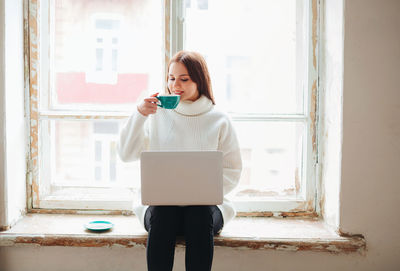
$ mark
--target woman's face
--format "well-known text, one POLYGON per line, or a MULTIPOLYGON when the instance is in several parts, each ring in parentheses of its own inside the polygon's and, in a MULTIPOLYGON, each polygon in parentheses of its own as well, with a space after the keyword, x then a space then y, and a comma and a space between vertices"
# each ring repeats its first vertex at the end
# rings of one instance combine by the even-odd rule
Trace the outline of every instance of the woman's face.
POLYGON ((199 94, 196 83, 192 81, 185 65, 179 62, 175 62, 170 65, 169 69, 168 80, 168 88, 172 94, 180 95, 180 101, 194 101, 199 98, 199 94))

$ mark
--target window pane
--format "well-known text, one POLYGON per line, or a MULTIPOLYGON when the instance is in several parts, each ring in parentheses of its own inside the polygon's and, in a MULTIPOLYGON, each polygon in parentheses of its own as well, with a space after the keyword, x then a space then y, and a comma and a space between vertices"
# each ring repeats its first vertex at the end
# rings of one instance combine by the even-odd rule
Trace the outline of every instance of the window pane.
POLYGON ((140 182, 139 162, 125 163, 120 160, 116 150, 119 128, 122 122, 106 120, 98 121, 86 121, 78 120, 74 121, 54 120, 42 120, 42 126, 47 128, 50 132, 51 144, 51 150, 47 153, 43 153, 44 157, 43 161, 53 161, 46 165, 45 171, 52 172, 52 183, 61 186, 94 186, 109 187, 113 186, 124 187, 138 187, 140 182))
POLYGON ((53 66, 51 76, 50 108, 104 110, 129 110, 134 103, 148 91, 157 91, 161 89, 163 81, 162 28, 162 16, 163 2, 156 0, 128 0, 124 1, 102 0, 87 0, 83 1, 69 0, 56 0, 51 9, 52 15, 51 62, 53 66))
POLYGON ((303 166, 302 160, 304 148, 303 143, 305 128, 303 122, 267 122, 255 121, 251 122, 237 121, 234 123, 240 144, 243 163, 243 169, 241 179, 235 195, 236 198, 242 198, 257 199, 269 197, 278 198, 295 198, 300 195, 301 189, 303 166), (253 131, 250 137, 248 131, 253 131))
POLYGON ((96 51, 96 71, 100 71, 103 70, 103 49, 101 48, 97 48, 96 51))
POLYGON ((304 59, 305 52, 304 39, 303 10, 306 1, 300 0, 230 0, 192 1, 186 0, 185 11, 185 49, 201 52, 206 58, 210 70, 216 102, 230 112, 247 113, 269 113, 284 114, 303 113, 303 81, 306 77, 304 59))

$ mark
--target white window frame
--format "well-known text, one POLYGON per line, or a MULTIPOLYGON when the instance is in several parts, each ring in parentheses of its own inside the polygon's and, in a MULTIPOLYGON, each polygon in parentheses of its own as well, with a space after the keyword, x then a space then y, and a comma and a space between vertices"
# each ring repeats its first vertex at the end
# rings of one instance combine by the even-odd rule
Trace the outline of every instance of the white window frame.
MULTIPOLYGON (((48 127, 38 125, 41 120, 79 119, 83 118, 89 121, 97 119, 110 120, 123 120, 130 116, 130 112, 111 112, 89 111, 75 113, 61 110, 55 111, 45 110, 39 111, 37 90, 48 94, 49 82, 49 72, 52 67, 48 58, 49 54, 49 37, 44 34, 49 32, 49 4, 52 0, 28 0, 29 4, 29 20, 38 23, 29 25, 30 41, 30 60, 29 69, 31 76, 28 97, 30 106, 30 140, 31 144, 30 159, 28 174, 28 209, 52 209, 117 210, 131 211, 132 201, 129 197, 129 191, 123 191, 119 188, 107 188, 103 187, 89 188, 97 197, 85 197, 86 192, 84 188, 72 188, 64 189, 66 193, 51 194, 53 189, 59 192, 64 188, 59 187, 50 187, 50 180, 43 174, 45 165, 49 163, 40 159, 42 152, 50 151, 46 143, 51 139, 44 132, 48 127), (113 191, 126 197, 117 196, 113 197, 107 196, 113 191), (76 195, 81 195, 80 199, 76 199, 76 195)), ((268 199, 260 201, 238 201, 234 202, 238 211, 244 213, 271 213, 288 212, 310 214, 315 214, 317 201, 318 153, 317 143, 318 105, 318 62, 319 0, 305 0, 307 4, 304 18, 308 18, 307 27, 304 31, 307 37, 306 44, 308 56, 306 80, 307 84, 303 86, 308 94, 308 99, 304 99, 305 113, 300 115, 260 115, 238 114, 232 115, 233 121, 280 121, 303 122, 307 128, 304 145, 308 148, 302 160, 307 162, 307 167, 303 170, 302 197, 295 200, 282 200, 268 199)), ((164 0, 164 34, 165 70, 168 61, 176 52, 185 48, 184 43, 185 38, 183 34, 185 27, 184 0, 164 0)), ((46 96, 42 96, 43 100, 50 99, 46 96)))
MULTIPOLYGON (((317 182, 318 160, 317 136, 318 96, 318 49, 319 3, 315 0, 305 0, 306 7, 304 11, 298 9, 296 13, 301 13, 303 21, 309 19, 305 24, 308 29, 300 30, 302 33, 298 34, 297 38, 301 38, 303 33, 307 37, 304 43, 307 56, 305 58, 307 67, 305 76, 307 79, 303 87, 308 96, 304 100, 304 114, 283 115, 267 114, 269 115, 239 114, 231 114, 234 123, 240 121, 266 121, 270 122, 279 121, 304 122, 306 129, 306 134, 303 144, 307 149, 303 156, 302 161, 306 161, 306 166, 303 167, 303 173, 301 187, 303 189, 301 198, 296 200, 268 199, 257 201, 248 201, 235 199, 234 203, 237 211, 242 213, 263 212, 301 212, 313 214, 315 212, 317 199, 317 190, 316 186, 317 182)), ((177 52, 185 49, 185 9, 184 4, 185 0, 171 1, 170 19, 171 18, 170 24, 171 34, 170 40, 171 56, 177 52)))

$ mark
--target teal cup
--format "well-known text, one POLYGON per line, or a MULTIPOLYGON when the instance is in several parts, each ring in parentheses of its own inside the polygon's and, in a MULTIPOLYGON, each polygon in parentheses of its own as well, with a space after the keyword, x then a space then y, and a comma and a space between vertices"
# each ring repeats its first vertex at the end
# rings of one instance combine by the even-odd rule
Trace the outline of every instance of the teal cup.
POLYGON ((160 102, 160 104, 156 104, 160 107, 167 109, 172 109, 176 108, 179 103, 180 99, 180 96, 178 95, 161 95, 156 97, 160 102))

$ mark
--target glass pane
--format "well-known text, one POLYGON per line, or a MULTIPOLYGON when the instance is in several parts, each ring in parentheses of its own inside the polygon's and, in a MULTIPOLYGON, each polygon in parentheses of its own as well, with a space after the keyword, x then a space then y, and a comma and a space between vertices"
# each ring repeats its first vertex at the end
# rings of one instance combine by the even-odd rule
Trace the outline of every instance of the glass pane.
POLYGON ((301 189, 303 166, 302 159, 304 150, 303 146, 304 132, 305 130, 303 122, 240 122, 234 122, 240 145, 243 164, 243 170, 240 182, 235 195, 236 198, 257 199, 269 197, 278 198, 295 198, 300 195, 301 189), (249 131, 254 131, 250 134, 249 135, 249 131))
POLYGON ((128 0, 124 1, 102 0, 87 0, 83 1, 69 0, 55 0, 52 6, 52 15, 51 62, 53 66, 51 76, 50 108, 94 110, 130 110, 135 102, 149 91, 154 92, 161 89, 164 80, 163 73, 163 60, 162 19, 163 2, 156 0, 128 0))
POLYGON ((302 0, 216 0, 208 1, 186 0, 185 9, 185 49, 201 52, 205 57, 209 66, 216 102, 230 112, 247 113, 288 114, 303 113, 303 90, 306 66, 304 57, 306 53, 303 14, 306 1, 302 0))
POLYGON ((140 183, 140 171, 139 162, 125 163, 120 160, 116 149, 119 133, 119 126, 123 125, 123 121, 112 121, 108 120, 94 121, 86 121, 78 120, 74 121, 54 120, 42 120, 41 126, 46 128, 49 132, 50 142, 51 144, 49 153, 44 152, 45 157, 41 160, 50 162, 45 166, 52 174, 51 180, 53 184, 63 186, 92 186, 109 187, 113 186, 122 187, 138 187, 140 183))

